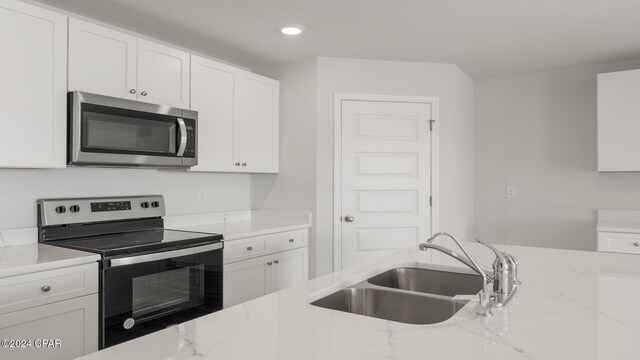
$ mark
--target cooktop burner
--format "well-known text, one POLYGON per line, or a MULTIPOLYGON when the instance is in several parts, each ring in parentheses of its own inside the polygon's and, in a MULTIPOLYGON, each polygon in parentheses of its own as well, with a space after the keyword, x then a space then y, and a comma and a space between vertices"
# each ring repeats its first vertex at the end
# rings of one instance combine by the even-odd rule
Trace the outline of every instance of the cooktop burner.
POLYGON ((147 252, 178 247, 182 248, 192 246, 218 242, 222 239, 221 235, 183 231, 160 229, 135 231, 126 233, 98 236, 86 238, 76 238, 56 241, 55 245, 84 251, 100 253, 104 257, 108 257, 117 255, 147 252))

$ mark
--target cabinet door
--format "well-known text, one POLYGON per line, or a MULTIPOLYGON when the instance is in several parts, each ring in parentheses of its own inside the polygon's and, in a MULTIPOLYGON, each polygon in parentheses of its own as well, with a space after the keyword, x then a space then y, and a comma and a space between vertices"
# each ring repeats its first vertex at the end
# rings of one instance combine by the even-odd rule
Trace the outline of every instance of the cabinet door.
POLYGON ((19 360, 24 359, 72 359, 98 350, 98 294, 85 296, 0 315, 0 339, 23 339, 27 340, 46 339, 53 342, 54 347, 37 347, 37 343, 32 342, 32 346, 27 348, 15 348, 5 347, 1 349, 2 358, 19 360), (55 339, 59 340, 56 346, 55 339))
POLYGON ((142 39, 138 39, 138 45, 137 100, 157 104, 183 108, 189 108, 189 53, 142 39))
POLYGON ((307 247, 301 249, 286 251, 272 255, 273 263, 270 269, 271 271, 271 292, 278 291, 306 281, 308 279, 307 258, 307 247))
POLYGON ((640 171, 640 143, 637 136, 640 131, 640 96, 640 70, 631 70, 610 73, 598 74, 597 81, 597 130, 598 171, 640 171))
POLYGON ((264 172, 269 173, 278 172, 279 142, 279 85, 277 81, 243 71, 243 75, 238 84, 238 99, 240 103, 236 120, 237 151, 236 162, 240 163, 243 170, 249 172, 264 172))
POLYGON ((224 266, 223 297, 223 306, 226 308, 267 294, 271 286, 270 279, 268 276, 267 264, 271 260, 266 256, 261 257, 229 264, 224 266))
POLYGON ((53 12, 13 0, 0 0, 0 46, 2 50, 0 72, 0 106, 2 110, 0 138, 0 167, 61 168, 66 166, 66 139, 67 17, 53 12))
POLYGON ((69 91, 83 91, 127 99, 136 100, 136 94, 137 37, 76 19, 70 17, 69 22, 69 91))
POLYGON ((235 97, 235 86, 238 69, 197 56, 192 55, 191 62, 191 109, 198 112, 198 165, 190 169, 194 171, 239 171, 238 167, 234 165, 234 135, 233 128, 236 102, 235 97))

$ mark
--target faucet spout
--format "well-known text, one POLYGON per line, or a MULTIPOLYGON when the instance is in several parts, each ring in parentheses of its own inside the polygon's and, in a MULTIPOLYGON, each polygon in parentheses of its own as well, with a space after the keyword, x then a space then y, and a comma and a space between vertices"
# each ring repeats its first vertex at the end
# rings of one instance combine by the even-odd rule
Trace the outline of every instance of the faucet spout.
POLYGON ((419 245, 420 250, 424 251, 430 248, 439 251, 452 257, 460 261, 481 275, 483 288, 479 295, 479 303, 476 308, 476 312, 481 315, 490 316, 491 312, 490 296, 491 292, 489 288, 489 283, 487 274, 485 273, 474 259, 468 252, 459 240, 455 238, 452 234, 445 232, 438 232, 428 239, 427 242, 419 245), (444 247, 434 244, 432 244, 435 239, 441 236, 446 236, 452 239, 462 251, 465 257, 460 256, 455 252, 444 247))

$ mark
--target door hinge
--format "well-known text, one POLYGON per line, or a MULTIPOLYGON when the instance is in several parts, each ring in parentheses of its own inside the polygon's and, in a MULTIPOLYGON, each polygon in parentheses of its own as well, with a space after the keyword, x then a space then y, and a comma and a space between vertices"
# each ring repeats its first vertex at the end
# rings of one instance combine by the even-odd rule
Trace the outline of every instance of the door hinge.
POLYGON ((429 130, 432 131, 433 131, 433 125, 435 121, 436 120, 431 119, 433 120, 429 120, 429 130))
POLYGON ((429 196, 429 206, 432 207, 432 196, 429 196))

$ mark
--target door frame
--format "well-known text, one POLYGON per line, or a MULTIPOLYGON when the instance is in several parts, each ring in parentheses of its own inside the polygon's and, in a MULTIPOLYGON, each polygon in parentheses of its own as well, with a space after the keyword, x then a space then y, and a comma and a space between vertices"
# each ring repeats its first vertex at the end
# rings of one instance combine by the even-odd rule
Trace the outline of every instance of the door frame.
POLYGON ((342 186, 341 182, 342 172, 342 101, 349 101, 402 102, 409 103, 421 103, 430 104, 433 123, 430 133, 431 141, 430 157, 431 163, 430 185, 431 201, 431 215, 430 222, 431 236, 439 230, 439 161, 439 101, 439 97, 419 96, 407 96, 351 93, 334 93, 334 101, 333 134, 334 144, 333 175, 334 179, 333 188, 333 271, 340 270, 342 259, 342 233, 341 229, 342 223, 342 186))

